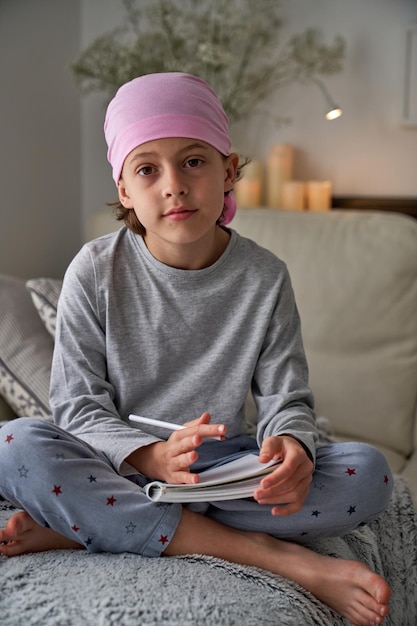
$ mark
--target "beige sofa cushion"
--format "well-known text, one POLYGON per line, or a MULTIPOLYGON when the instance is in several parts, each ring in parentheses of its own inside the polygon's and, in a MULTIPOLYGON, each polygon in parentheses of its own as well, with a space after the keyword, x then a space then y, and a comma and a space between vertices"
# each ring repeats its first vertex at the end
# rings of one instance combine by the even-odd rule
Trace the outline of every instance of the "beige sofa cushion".
POLYGON ((310 368, 311 385, 315 395, 317 412, 329 418, 337 433, 347 439, 360 439, 379 444, 401 455, 407 456, 413 448, 414 420, 417 398, 417 221, 405 216, 367 212, 333 211, 329 213, 295 213, 262 209, 255 211, 240 209, 232 224, 233 228, 270 249, 288 264, 301 316, 304 341, 310 368))

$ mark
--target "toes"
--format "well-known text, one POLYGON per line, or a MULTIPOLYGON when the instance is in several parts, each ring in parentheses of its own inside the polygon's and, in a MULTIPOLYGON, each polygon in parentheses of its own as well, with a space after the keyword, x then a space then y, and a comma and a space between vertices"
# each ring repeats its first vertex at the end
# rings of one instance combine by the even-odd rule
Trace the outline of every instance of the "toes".
POLYGON ((388 614, 389 610, 388 606, 383 607, 382 605, 373 606, 375 605, 370 606, 369 603, 365 605, 361 603, 355 607, 355 613, 357 617, 357 621, 353 621, 354 624, 362 625, 367 626, 374 626, 383 623, 384 617, 388 614))
POLYGON ((0 554, 1 554, 7 557, 15 556, 19 554, 22 554, 22 547, 16 542, 11 540, 11 541, 6 542, 2 542, 0 545, 0 554))

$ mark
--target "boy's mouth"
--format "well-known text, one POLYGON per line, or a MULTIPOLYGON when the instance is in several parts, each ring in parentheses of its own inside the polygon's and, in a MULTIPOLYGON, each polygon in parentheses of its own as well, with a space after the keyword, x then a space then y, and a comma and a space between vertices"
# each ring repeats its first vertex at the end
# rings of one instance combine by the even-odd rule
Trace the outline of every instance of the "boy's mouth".
POLYGON ((192 216, 196 213, 196 209, 193 209, 182 206, 176 207, 165 213, 163 217, 171 221, 180 221, 185 220, 192 216))

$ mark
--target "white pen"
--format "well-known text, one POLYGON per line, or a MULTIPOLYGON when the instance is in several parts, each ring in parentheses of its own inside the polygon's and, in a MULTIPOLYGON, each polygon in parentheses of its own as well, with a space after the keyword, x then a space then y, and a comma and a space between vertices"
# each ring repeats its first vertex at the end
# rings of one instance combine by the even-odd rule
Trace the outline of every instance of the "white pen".
MULTIPOLYGON (((131 421, 139 423, 146 424, 173 431, 182 430, 186 428, 186 426, 164 421, 132 414, 130 414, 128 418, 131 421)), ((224 440, 222 436, 216 436, 214 437, 205 437, 208 439, 215 439, 220 441, 224 440)))

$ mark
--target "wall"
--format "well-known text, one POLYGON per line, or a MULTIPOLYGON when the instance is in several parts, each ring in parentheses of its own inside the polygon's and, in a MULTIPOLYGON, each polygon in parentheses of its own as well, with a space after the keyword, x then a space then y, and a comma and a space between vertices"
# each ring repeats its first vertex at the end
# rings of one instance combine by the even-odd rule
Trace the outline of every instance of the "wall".
MULTIPOLYGON (((82 98, 81 117, 82 154, 81 187, 84 227, 90 213, 102 209, 106 204, 117 200, 117 191, 111 175, 111 169, 106 158, 106 145, 103 130, 104 119, 107 102, 104 96, 100 94, 91 94, 82 98)), ((94 39, 121 24, 125 15, 120 0, 81 0, 81 49, 85 49, 94 39)))
MULTIPOLYGON (((288 32, 299 32, 308 27, 319 28, 325 41, 331 42, 334 34, 340 33, 348 42, 344 73, 326 77, 326 84, 335 100, 340 104, 344 112, 340 119, 329 122, 323 118, 323 99, 317 87, 294 85, 275 94, 268 104, 275 113, 292 116, 293 123, 277 128, 269 118, 257 118, 249 128, 236 129, 236 143, 249 153, 263 157, 272 143, 289 142, 296 147, 295 177, 306 178, 331 178, 336 195, 394 196, 417 196, 417 127, 407 128, 402 123, 402 109, 404 84, 405 28, 411 22, 417 23, 417 2, 413 0, 287 0, 282 3, 282 15, 288 32)), ((414 102, 417 101, 416 81, 414 81, 414 102)))
MULTIPOLYGON (((82 49, 96 37, 120 24, 124 15, 120 0, 0 0, 0 143, 0 181, 2 193, 0 240, 0 272, 26 277, 43 275, 60 276, 81 244, 88 215, 115 199, 116 193, 105 154, 106 150, 102 130, 106 100, 97 94, 81 98, 69 69, 70 64, 82 49)), ((274 112, 292 116, 293 122, 289 126, 275 127, 268 118, 255 118, 248 126, 232 128, 235 145, 254 157, 264 157, 271 144, 286 141, 294 144, 296 151, 296 176, 303 178, 331 178, 336 194, 417 196, 417 130, 402 127, 401 118, 404 60, 404 28, 411 21, 417 21, 417 2, 411 0, 281 0, 282 14, 288 34, 302 30, 306 26, 319 27, 327 41, 336 33, 344 34, 348 45, 345 72, 327 80, 327 86, 344 108, 344 116, 333 123, 322 119, 322 100, 316 87, 294 85, 275 94, 269 104, 274 112)))
MULTIPOLYGON (((334 98, 338 100, 345 113, 339 120, 328 122, 323 117, 323 100, 316 86, 293 85, 276 93, 268 104, 274 113, 292 117, 292 124, 278 127, 268 118, 255 117, 249 125, 245 123, 232 129, 234 144, 243 152, 251 156, 264 158, 270 145, 282 142, 292 143, 296 150, 295 176, 302 179, 331 178, 335 195, 417 196, 417 129, 404 128, 401 124, 405 39, 405 26, 417 18, 417 1, 408 0, 281 0, 281 12, 287 35, 311 26, 318 28, 329 43, 337 32, 347 39, 347 53, 344 73, 327 78, 326 83, 334 98)), ((82 101, 84 159, 83 204, 86 211, 98 209, 115 198, 115 191, 105 157, 105 147, 102 135, 103 108, 102 99, 94 95, 82 101)), ((82 45, 86 45, 100 34, 121 23, 124 14, 119 3, 112 0, 82 0, 83 16, 82 45)))
POLYGON ((81 244, 80 177, 80 98, 69 69, 70 62, 77 56, 79 48, 80 13, 78 0, 59 2, 55 0, 0 0, 0 146, 1 225, 0 230, 0 272, 27 278, 40 275, 60 276, 81 244))

